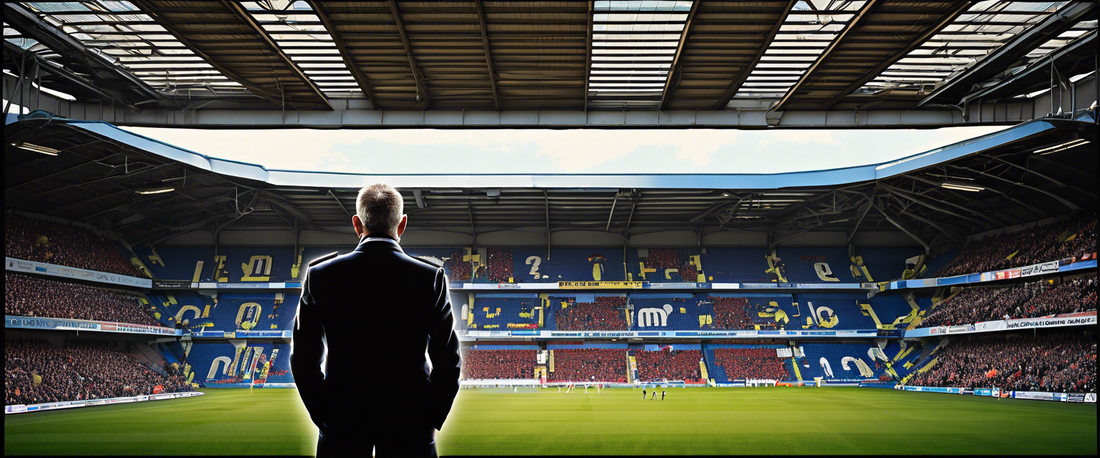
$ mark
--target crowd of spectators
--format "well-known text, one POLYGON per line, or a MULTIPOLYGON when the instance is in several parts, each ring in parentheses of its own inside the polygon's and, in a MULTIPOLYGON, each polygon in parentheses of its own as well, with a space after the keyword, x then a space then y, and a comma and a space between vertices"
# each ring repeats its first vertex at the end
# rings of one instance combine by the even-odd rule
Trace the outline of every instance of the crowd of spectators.
POLYGON ((724 368, 728 380, 752 379, 775 380, 785 380, 789 377, 787 371, 782 362, 778 357, 775 349, 732 349, 720 348, 714 350, 716 366, 724 368))
POLYGON ((167 376, 153 371, 132 357, 102 342, 75 342, 59 348, 42 341, 6 341, 5 346, 5 405, 23 404, 96 399, 154 394, 156 387, 160 386, 163 392, 177 392, 190 391, 191 387, 181 375, 167 376))
POLYGON ((487 254, 488 259, 486 265, 488 278, 490 282, 499 283, 507 283, 513 276, 513 268, 512 251, 508 249, 488 249, 487 254))
POLYGON ((1091 332, 1071 331, 1060 331, 1033 336, 1028 333, 1007 337, 1002 334, 987 336, 975 336, 968 340, 952 340, 937 355, 936 363, 927 371, 916 375, 908 384, 923 386, 967 387, 971 388, 990 387, 1019 391, 1076 392, 1096 392, 1096 343, 1091 332))
POLYGON ((1080 213, 1067 219, 1010 233, 990 235, 971 243, 935 275, 940 276, 949 276, 972 273, 992 271, 1070 258, 1082 259, 1086 257, 1095 257, 1096 249, 1096 237, 1095 233, 1097 218, 1096 213, 1080 213))
POLYGON ((151 325, 161 325, 144 310, 137 296, 97 287, 51 280, 25 275, 5 272, 5 314, 16 316, 62 318, 118 322, 151 325))
POLYGON ((553 350, 553 370, 549 378, 555 381, 592 382, 611 382, 626 383, 626 349, 569 349, 567 350, 553 350))
POLYGON ((977 287, 968 288, 941 303, 918 324, 921 327, 962 325, 994 320, 1036 317, 1093 310, 1096 308, 1096 277, 1082 277, 1066 281, 1059 285, 1052 287, 1038 283, 1025 284, 999 288, 977 287))
POLYGON ((653 268, 658 269, 658 273, 663 279, 664 269, 675 269, 681 267, 678 250, 672 249, 649 249, 647 255, 645 264, 647 268, 653 268))
POLYGON ((764 303, 750 303, 749 298, 737 297, 712 297, 713 305, 713 329, 755 329, 757 325, 762 329, 775 329, 778 325, 773 319, 767 320, 757 318, 760 312, 765 312, 769 305, 764 303))
POLYGON ((452 282, 466 282, 470 281, 472 268, 471 263, 463 260, 463 253, 453 253, 444 263, 444 268, 448 275, 448 280, 452 282))
POLYGON ((594 303, 573 302, 557 312, 556 321, 558 330, 623 330, 628 329, 624 309, 626 301, 626 297, 598 296, 594 303))
POLYGON ((469 350, 464 353, 462 360, 465 379, 530 379, 534 377, 534 367, 536 360, 536 349, 529 350, 469 350))
POLYGON ((87 229, 69 224, 43 220, 14 213, 9 212, 5 214, 5 237, 7 257, 138 277, 145 277, 111 242, 87 229))
POLYGON ((699 350, 661 350, 657 351, 637 351, 635 355, 639 379, 643 381, 680 380, 687 382, 696 382, 700 380, 700 362, 703 353, 699 350))

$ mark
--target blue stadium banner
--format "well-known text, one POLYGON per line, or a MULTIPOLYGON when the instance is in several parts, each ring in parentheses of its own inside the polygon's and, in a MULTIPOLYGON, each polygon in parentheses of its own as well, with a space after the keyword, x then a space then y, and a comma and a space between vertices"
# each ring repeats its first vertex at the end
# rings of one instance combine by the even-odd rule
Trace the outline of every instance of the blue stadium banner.
POLYGON ((6 257, 6 271, 70 278, 84 281, 88 281, 128 287, 152 288, 152 279, 142 278, 70 267, 6 257))

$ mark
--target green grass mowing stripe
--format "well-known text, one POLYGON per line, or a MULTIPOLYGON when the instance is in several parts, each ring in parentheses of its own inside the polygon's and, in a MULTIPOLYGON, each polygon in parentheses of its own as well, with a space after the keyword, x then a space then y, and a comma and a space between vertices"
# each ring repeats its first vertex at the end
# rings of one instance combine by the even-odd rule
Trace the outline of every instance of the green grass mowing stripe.
MULTIPOLYGON (((610 389, 600 394, 560 394, 555 390, 463 390, 448 422, 437 438, 440 454, 640 454, 1096 454, 1096 406, 852 388, 773 388, 761 389, 671 389, 666 400, 641 400, 640 390, 610 389)), ((16 415, 5 418, 5 454, 211 454, 312 455, 316 434, 294 390, 213 389, 196 398, 16 415)))

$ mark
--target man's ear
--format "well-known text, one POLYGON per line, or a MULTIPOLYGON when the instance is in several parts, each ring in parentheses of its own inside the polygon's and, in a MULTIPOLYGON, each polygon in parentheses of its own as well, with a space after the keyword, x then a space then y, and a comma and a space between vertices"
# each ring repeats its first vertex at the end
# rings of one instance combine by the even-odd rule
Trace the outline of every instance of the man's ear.
POLYGON ((397 230, 397 237, 401 236, 405 230, 407 226, 407 220, 408 222, 407 214, 403 215, 402 214, 402 218, 398 225, 397 230))
POLYGON ((365 233, 365 228, 363 223, 358 215, 352 215, 352 224, 357 236, 361 238, 365 233))

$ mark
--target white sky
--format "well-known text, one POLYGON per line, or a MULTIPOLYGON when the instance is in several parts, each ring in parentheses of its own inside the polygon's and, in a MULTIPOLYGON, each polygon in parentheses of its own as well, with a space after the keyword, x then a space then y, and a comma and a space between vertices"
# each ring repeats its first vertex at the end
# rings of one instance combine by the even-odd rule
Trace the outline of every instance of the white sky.
POLYGON ((769 173, 825 169, 885 162, 999 130, 1005 127, 960 127, 931 130, 770 130, 748 131, 724 130, 486 130, 204 130, 161 128, 125 128, 129 131, 209 156, 257 164, 273 169, 385 174, 454 173, 769 173))

